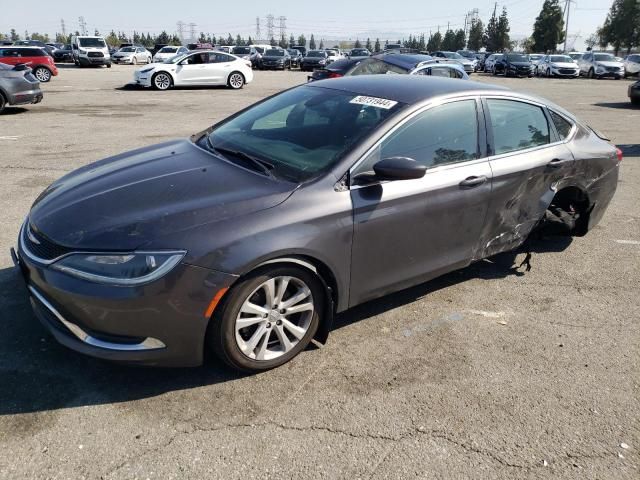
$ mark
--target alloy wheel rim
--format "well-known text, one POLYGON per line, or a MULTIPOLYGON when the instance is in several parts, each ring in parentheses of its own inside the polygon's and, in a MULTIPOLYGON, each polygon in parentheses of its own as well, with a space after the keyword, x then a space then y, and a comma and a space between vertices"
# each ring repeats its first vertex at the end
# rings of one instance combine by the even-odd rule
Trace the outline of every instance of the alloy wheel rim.
POLYGON ((238 74, 233 74, 230 80, 231 85, 235 88, 237 88, 241 87, 243 82, 242 77, 238 74))
POLYGON ((47 70, 41 68, 36 71, 36 76, 38 80, 42 82, 46 82, 49 78, 49 74, 47 70))
POLYGON ((168 88, 170 83, 169 79, 166 75, 162 74, 158 74, 155 79, 155 83, 158 88, 163 90, 168 88))
POLYGON ((258 361, 267 361, 275 359, 291 351, 305 336, 309 328, 314 312, 314 300, 311 291, 305 282, 295 277, 287 276, 278 276, 265 281, 254 290, 245 300, 242 305, 235 321, 235 336, 237 345, 242 353, 248 358, 258 361))

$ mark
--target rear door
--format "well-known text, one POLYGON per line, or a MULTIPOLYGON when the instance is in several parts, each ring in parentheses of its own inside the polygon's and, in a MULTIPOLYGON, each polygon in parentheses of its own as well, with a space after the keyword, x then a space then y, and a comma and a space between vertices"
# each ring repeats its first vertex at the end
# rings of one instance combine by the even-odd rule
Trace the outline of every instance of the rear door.
POLYGON ((210 83, 217 85, 225 85, 227 81, 227 78, 232 69, 232 64, 235 59, 232 57, 224 53, 217 52, 210 54, 210 60, 209 58, 208 73, 210 76, 210 83))
POLYGON ((575 164, 572 153, 559 136, 548 111, 543 105, 518 99, 502 98, 484 98, 484 102, 489 146, 489 161, 493 175, 492 195, 483 242, 482 257, 513 249, 522 243, 541 218, 554 197, 557 184, 572 174, 575 164))
POLYGON ((481 103, 472 97, 435 105, 413 116, 397 127, 372 149, 351 171, 351 194, 354 212, 354 235, 353 239, 350 296, 351 305, 412 285, 468 264, 475 255, 483 228, 491 191, 491 171, 484 152, 486 145, 481 103), (372 174, 373 165, 379 160, 397 156, 408 157, 428 167, 426 175, 422 179, 376 182, 372 174))
POLYGON ((19 63, 24 63, 24 60, 21 58, 20 49, 16 47, 6 47, 4 48, 0 48, 0 62, 10 65, 15 65, 19 63))

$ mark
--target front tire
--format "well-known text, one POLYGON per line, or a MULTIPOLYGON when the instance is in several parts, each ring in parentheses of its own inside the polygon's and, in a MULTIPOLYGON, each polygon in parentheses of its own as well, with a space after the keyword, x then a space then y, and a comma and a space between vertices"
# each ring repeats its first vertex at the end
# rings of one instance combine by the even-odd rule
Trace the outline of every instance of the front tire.
POLYGON ((39 81, 43 83, 46 83, 50 81, 52 76, 52 73, 48 68, 44 67, 38 67, 34 70, 33 74, 38 80, 39 81))
POLYGON ((0 91, 0 114, 5 110, 7 103, 5 98, 3 94, 0 91))
POLYGON ((235 71, 237 72, 232 72, 229 76, 228 81, 227 83, 230 88, 237 90, 243 88, 243 87, 245 83, 245 79, 243 75, 239 72, 235 71))
POLYGON ((242 371, 257 372, 277 367, 287 362, 305 349, 315 334, 323 316, 324 296, 323 286, 314 273, 303 268, 288 266, 277 266, 266 269, 259 269, 242 280, 227 293, 211 320, 207 341, 218 357, 231 367, 242 371))
POLYGON ((588 72, 587 76, 589 77, 587 78, 594 79, 595 77, 594 70, 592 67, 588 72))
POLYGON ((159 72, 154 74, 152 78, 152 85, 154 89, 162 91, 168 90, 172 85, 173 81, 171 75, 165 72, 159 72))

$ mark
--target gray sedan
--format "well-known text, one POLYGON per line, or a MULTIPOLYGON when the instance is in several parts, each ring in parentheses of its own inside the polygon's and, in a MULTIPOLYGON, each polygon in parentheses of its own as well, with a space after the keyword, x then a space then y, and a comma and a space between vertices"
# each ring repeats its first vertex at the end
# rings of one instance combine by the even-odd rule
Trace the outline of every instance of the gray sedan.
POLYGON ((32 73, 32 70, 24 65, 13 66, 0 63, 0 114, 9 105, 15 106, 19 105, 39 103, 43 97, 39 82, 32 73))
POLYGON ((520 246, 533 231, 550 223, 565 235, 584 235, 600 221, 616 189, 621 154, 613 145, 566 111, 542 99, 475 82, 406 75, 374 75, 325 80, 290 89, 250 107, 194 136, 132 151, 88 165, 56 181, 36 199, 20 231, 14 260, 23 274, 35 313, 61 343, 86 354, 107 359, 153 365, 200 365, 206 350, 214 351, 227 365, 250 372, 278 367, 305 349, 311 340, 326 341, 336 313, 520 246))

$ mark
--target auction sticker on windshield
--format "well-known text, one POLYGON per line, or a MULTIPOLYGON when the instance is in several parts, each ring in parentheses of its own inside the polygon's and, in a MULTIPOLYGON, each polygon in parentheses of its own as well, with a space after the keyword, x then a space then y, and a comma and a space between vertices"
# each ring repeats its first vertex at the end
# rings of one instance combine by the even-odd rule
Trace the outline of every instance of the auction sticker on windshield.
POLYGON ((398 102, 391 100, 381 98, 366 96, 356 96, 349 102, 352 104, 356 104, 376 107, 388 110, 394 107, 398 102))

